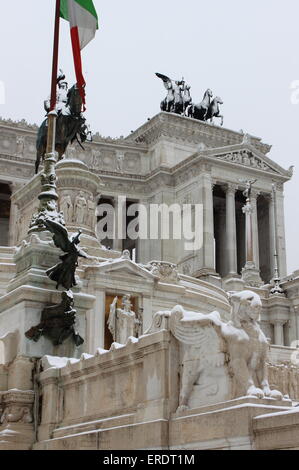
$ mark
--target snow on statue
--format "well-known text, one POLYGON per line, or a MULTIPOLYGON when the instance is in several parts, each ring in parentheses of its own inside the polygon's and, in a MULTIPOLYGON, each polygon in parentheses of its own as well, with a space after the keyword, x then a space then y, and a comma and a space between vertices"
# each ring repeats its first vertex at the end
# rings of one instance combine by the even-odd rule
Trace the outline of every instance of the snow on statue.
POLYGON ((179 409, 192 408, 204 405, 246 396, 252 396, 258 398, 266 397, 279 400, 283 397, 279 391, 271 391, 268 383, 266 362, 269 348, 268 342, 258 323, 262 304, 259 296, 251 290, 229 294, 229 299, 231 306, 231 321, 227 323, 222 322, 219 312, 214 312, 208 315, 185 311, 183 307, 178 305, 170 312, 159 312, 154 316, 153 325, 147 333, 152 333, 167 326, 172 334, 179 341, 180 386, 179 409))

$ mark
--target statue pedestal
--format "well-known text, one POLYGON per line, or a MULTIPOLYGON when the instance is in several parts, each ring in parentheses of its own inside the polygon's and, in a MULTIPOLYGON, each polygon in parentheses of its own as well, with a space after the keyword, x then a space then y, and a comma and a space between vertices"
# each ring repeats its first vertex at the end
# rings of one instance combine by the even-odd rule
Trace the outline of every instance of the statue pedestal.
POLYGON ((102 246, 96 235, 96 209, 98 200, 102 186, 100 177, 96 174, 90 171, 87 165, 79 160, 66 158, 57 163, 56 167, 57 181, 57 186, 59 198, 59 210, 63 212, 67 230, 71 233, 76 232, 80 229, 82 231, 81 240, 81 246, 89 249, 88 253, 93 256, 102 256, 102 246))
POLYGON ((30 450, 35 440, 33 409, 34 399, 34 391, 23 391, 14 389, 3 393, 0 392, 0 404, 3 408, 3 412, 1 417, 0 432, 0 450, 30 450))
MULTIPOLYGON (((35 395, 33 389, 32 379, 35 360, 22 356, 17 356, 9 365, 5 365, 0 366, 0 450, 30 450, 35 440, 33 407, 35 395)), ((10 337, 10 342, 14 339, 10 337)))
POLYGON ((186 449, 211 450, 252 450, 254 438, 252 430, 252 424, 254 417, 284 411, 288 411, 292 409, 292 405, 290 401, 280 401, 269 399, 259 399, 252 397, 243 397, 238 399, 228 401, 214 405, 206 406, 181 412, 175 414, 170 421, 170 449, 175 449, 182 448, 186 449))
MULTIPOLYGON (((61 346, 54 346, 50 340, 42 336, 38 342, 31 341, 24 336, 26 332, 40 323, 42 311, 45 307, 61 303, 61 291, 55 290, 55 283, 47 277, 46 270, 56 264, 59 260, 60 251, 52 246, 52 242, 41 240, 37 234, 32 234, 29 243, 25 241, 15 254, 16 275, 8 285, 7 293, 0 298, 0 338, 18 331, 17 344, 10 348, 13 354, 19 354, 31 357, 41 357, 45 354, 70 357, 78 357, 89 348, 88 341, 78 348, 74 344, 71 339, 66 340, 61 346)), ((95 298, 91 295, 79 293, 79 285, 74 290, 75 309, 77 310, 77 322, 76 329, 85 340, 88 328, 88 315, 93 306, 95 298)))
MULTIPOLYGON (((69 233, 77 233, 79 229, 82 231, 81 240, 81 245, 82 249, 86 249, 89 255, 104 258, 116 258, 120 254, 108 250, 102 246, 96 235, 96 209, 102 186, 99 176, 89 170, 87 166, 79 160, 71 160, 66 158, 57 163, 56 168, 57 178, 57 189, 59 197, 59 211, 63 212, 66 227, 69 233)), ((28 242, 31 237, 32 233, 28 235, 28 231, 33 214, 38 213, 38 196, 42 190, 40 174, 35 176, 24 186, 13 194, 12 199, 12 203, 15 208, 16 214, 16 223, 14 237, 14 242, 17 247, 25 240, 28 242)), ((35 232, 41 240, 52 240, 51 235, 47 232, 35 232)))
POLYGON ((237 292, 240 291, 244 290, 245 286, 245 283, 243 279, 242 279, 238 276, 227 276, 227 277, 223 279, 222 284, 223 289, 228 292, 233 291, 237 292))
POLYGON ((255 287, 260 287, 264 284, 260 277, 260 273, 253 262, 247 262, 245 266, 242 270, 242 279, 245 283, 246 286, 255 287))

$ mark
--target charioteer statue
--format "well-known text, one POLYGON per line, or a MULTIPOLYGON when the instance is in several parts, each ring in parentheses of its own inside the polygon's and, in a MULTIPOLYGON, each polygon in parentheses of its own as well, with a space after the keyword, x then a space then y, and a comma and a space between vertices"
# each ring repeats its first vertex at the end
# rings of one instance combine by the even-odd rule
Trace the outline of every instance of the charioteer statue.
POLYGON ((215 117, 220 118, 222 127, 223 123, 223 117, 220 113, 219 105, 224 104, 221 98, 217 96, 213 98, 213 94, 211 90, 207 89, 203 96, 203 100, 198 104, 193 103, 190 91, 191 87, 190 85, 186 84, 184 78, 180 81, 173 80, 166 76, 156 72, 156 76, 162 80, 167 92, 166 98, 162 101, 160 106, 162 111, 170 112, 203 121, 209 121, 213 123, 215 117))
MULTIPOLYGON (((65 80, 65 75, 61 69, 57 81, 57 98, 55 110, 57 114, 56 131, 56 141, 55 148, 58 155, 58 160, 62 159, 69 144, 76 140, 84 151, 84 147, 80 144, 85 142, 91 134, 89 130, 82 112, 82 99, 80 95, 79 90, 76 84, 71 88, 68 88, 68 84, 65 80)), ((37 153, 35 168, 36 175, 38 173, 40 162, 44 157, 46 152, 47 134, 47 118, 42 124, 38 132, 36 145, 37 153)), ((50 111, 50 101, 49 99, 44 102, 44 107, 47 113, 50 111)))

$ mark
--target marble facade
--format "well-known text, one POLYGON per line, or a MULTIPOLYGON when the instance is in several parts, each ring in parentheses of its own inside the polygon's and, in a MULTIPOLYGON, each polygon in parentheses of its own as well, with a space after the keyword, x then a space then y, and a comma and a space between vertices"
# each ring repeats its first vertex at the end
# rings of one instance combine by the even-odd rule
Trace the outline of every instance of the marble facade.
MULTIPOLYGON (((92 143, 85 144, 85 152, 77 146, 70 147, 64 160, 57 164, 59 205, 70 233, 82 229, 82 247, 91 257, 79 261, 78 285, 74 290, 79 332, 86 342, 78 349, 69 342, 55 347, 44 337, 37 343, 29 341, 24 334, 30 327, 39 323, 40 313, 44 307, 58 302, 59 293, 44 271, 57 262, 59 254, 47 232, 29 233, 30 221, 37 208, 41 181, 34 173, 36 127, 23 122, 0 121, 0 225, 2 245, 0 250, 0 448, 72 449, 161 448, 263 448, 263 425, 279 433, 277 422, 267 419, 267 414, 286 413, 285 426, 297 426, 292 406, 299 402, 299 366, 296 358, 299 335, 299 272, 287 273, 284 222, 284 185, 291 179, 292 171, 283 169, 268 157, 271 147, 256 137, 169 113, 160 113, 127 137, 118 139, 104 138, 96 134, 92 143), (232 317, 229 292, 249 290, 260 297, 260 325, 271 346, 267 363, 270 387, 282 392, 284 399, 227 394, 218 401, 191 400, 190 409, 178 410, 180 398, 179 372, 181 367, 179 342, 168 328, 168 317, 156 312, 170 312, 178 304, 183 310, 207 316, 217 311, 222 322, 227 325, 232 317), (197 250, 187 251, 182 240, 157 240, 99 239, 96 228, 96 207, 103 202, 109 203, 117 210, 121 201, 118 196, 125 196, 127 207, 131 204, 201 204, 203 208, 203 245, 197 250), (246 224, 243 212, 245 179, 256 179, 252 194, 253 260, 258 275, 241 276, 246 260, 246 224), (129 297, 132 305, 128 310, 138 327, 130 328, 134 334, 113 336, 108 324, 112 301, 129 297), (277 268, 280 276, 281 293, 272 293, 277 268), (228 418, 237 424, 228 437, 225 423, 228 418), (33 368, 38 387, 30 382, 33 368), (40 400, 41 410, 37 411, 36 400, 40 400), (213 420, 215 409, 219 414, 214 424, 213 420), (198 429, 196 439, 190 429, 198 429), (122 431, 125 427, 128 431, 126 439, 122 431)), ((115 304, 115 312, 122 312, 121 305, 115 304)), ((289 447, 299 447, 299 442, 292 442, 289 447)), ((278 446, 267 443, 269 449, 278 446)))

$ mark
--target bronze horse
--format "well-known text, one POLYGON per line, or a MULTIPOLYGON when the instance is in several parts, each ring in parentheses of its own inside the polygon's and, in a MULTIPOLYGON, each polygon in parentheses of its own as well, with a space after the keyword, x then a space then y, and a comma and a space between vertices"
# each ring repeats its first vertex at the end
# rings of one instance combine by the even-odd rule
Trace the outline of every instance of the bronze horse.
MULTIPOLYGON (((58 116, 56 123, 56 130, 55 149, 58 154, 58 161, 61 160, 66 150, 68 145, 76 139, 81 146, 78 137, 80 137, 81 143, 85 142, 89 133, 85 121, 86 121, 81 112, 82 106, 82 99, 79 93, 79 90, 75 84, 69 91, 67 97, 66 109, 65 112, 61 112, 58 116)), ((48 127, 46 118, 39 129, 36 144, 37 154, 35 166, 35 172, 37 175, 41 159, 43 160, 46 153, 47 139, 47 131, 48 127)))
POLYGON ((213 96, 212 90, 208 89, 207 89, 204 95, 202 102, 198 104, 193 105, 193 109, 190 110, 189 115, 195 119, 206 121, 209 108, 211 103, 211 99, 213 96))
POLYGON ((223 126, 223 124, 224 120, 223 115, 220 114, 220 110, 219 105, 222 105, 223 103, 222 99, 220 97, 216 96, 212 101, 210 105, 206 116, 206 120, 210 120, 210 123, 213 123, 213 118, 216 117, 221 119, 221 121, 220 125, 223 126))

